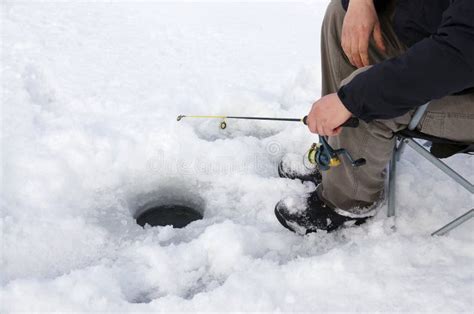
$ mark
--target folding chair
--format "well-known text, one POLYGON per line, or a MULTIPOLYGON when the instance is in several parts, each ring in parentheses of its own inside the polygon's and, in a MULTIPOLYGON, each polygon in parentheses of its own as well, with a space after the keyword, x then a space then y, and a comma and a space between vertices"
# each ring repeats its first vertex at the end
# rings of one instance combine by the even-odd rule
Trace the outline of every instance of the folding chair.
MULTIPOLYGON (((439 159, 444 158, 460 153, 470 153, 474 152, 474 143, 466 143, 458 142, 427 135, 415 130, 428 107, 429 103, 418 108, 409 124, 407 129, 400 131, 395 134, 396 138, 395 146, 389 166, 388 195, 388 217, 395 216, 395 200, 396 196, 395 183, 397 164, 406 145, 409 146, 439 169, 445 173, 472 194, 474 193, 474 185, 439 159), (414 139, 421 139, 431 142, 430 150, 426 149, 414 139)), ((434 232, 430 235, 443 235, 454 229, 474 216, 474 209, 471 209, 465 213, 434 232)))

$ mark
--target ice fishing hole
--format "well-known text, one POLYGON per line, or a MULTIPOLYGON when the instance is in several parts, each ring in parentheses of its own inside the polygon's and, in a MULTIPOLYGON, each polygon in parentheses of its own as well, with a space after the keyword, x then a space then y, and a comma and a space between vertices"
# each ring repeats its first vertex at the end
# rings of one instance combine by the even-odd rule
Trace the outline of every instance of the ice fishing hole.
POLYGON ((134 217, 137 224, 143 227, 147 225, 152 227, 159 226, 165 226, 170 225, 175 228, 181 228, 185 227, 192 222, 198 220, 203 219, 203 201, 199 196, 192 193, 184 192, 188 189, 185 189, 169 186, 153 193, 142 196, 141 204, 135 212, 134 217))
POLYGON ((137 224, 143 227, 148 224, 153 227, 156 226, 165 226, 170 225, 176 228, 182 228, 186 226, 190 223, 194 221, 202 219, 203 215, 197 210, 191 207, 186 206, 178 204, 165 204, 163 205, 155 206, 147 209, 140 214, 136 219, 137 224))

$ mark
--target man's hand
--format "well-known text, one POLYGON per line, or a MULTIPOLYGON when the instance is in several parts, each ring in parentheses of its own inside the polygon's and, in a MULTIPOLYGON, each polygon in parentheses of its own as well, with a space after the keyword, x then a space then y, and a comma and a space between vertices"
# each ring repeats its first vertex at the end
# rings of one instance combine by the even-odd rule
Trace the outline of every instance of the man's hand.
POLYGON ((311 110, 308 115, 307 122, 308 127, 312 133, 316 133, 325 136, 334 136, 340 134, 342 129, 339 127, 353 115, 350 113, 342 103, 336 93, 335 93, 324 96, 324 97, 314 103, 311 110))
POLYGON ((344 52, 348 58, 351 64, 359 68, 370 65, 368 53, 368 48, 371 35, 373 35, 376 46, 381 52, 385 52, 386 50, 383 40, 379 20, 372 0, 350 0, 343 24, 341 40, 341 44, 344 52))

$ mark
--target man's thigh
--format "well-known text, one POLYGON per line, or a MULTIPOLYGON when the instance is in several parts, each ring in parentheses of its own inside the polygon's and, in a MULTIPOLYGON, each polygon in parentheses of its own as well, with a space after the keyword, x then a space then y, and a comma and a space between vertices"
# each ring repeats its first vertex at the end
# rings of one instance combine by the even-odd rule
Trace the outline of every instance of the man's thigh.
POLYGON ((452 140, 467 142, 474 142, 474 93, 464 95, 448 96, 441 99, 431 101, 426 113, 417 128, 423 133, 452 140))

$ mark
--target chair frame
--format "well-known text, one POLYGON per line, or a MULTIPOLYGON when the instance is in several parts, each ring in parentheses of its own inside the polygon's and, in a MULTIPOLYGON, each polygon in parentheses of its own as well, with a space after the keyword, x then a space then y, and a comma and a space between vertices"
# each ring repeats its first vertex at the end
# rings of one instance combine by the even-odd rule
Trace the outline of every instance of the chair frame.
MULTIPOLYGON (((474 194, 474 186, 462 176, 451 168, 445 163, 433 155, 413 138, 403 136, 396 133, 396 138, 395 145, 389 165, 388 196, 388 205, 387 216, 391 217, 395 216, 396 186, 395 182, 396 178, 397 163, 399 160, 406 146, 409 146, 439 169, 445 173, 455 181, 462 186, 472 194, 474 194)), ((469 211, 453 220, 431 234, 432 236, 437 235, 444 235, 470 219, 474 217, 474 209, 470 209, 469 211)), ((428 103, 421 106, 417 109, 408 126, 408 130, 412 131, 415 130, 425 113, 429 104, 428 103)))

